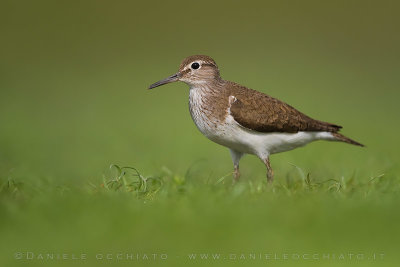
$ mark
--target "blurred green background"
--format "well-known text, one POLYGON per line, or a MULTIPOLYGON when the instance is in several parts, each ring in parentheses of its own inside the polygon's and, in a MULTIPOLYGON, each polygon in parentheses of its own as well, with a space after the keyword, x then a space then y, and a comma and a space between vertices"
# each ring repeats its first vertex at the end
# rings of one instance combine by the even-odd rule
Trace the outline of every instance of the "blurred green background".
POLYGON ((105 264, 128 265, 262 265, 370 265, 381 266, 399 263, 399 177, 398 132, 400 65, 399 5, 396 1, 80 1, 2 1, 0 5, 0 181, 2 185, 0 210, 1 266, 105 264), (314 118, 342 125, 344 134, 366 145, 365 149, 338 143, 317 142, 300 149, 271 157, 277 184, 269 188, 264 184, 265 168, 255 157, 247 156, 241 162, 242 181, 234 187, 230 187, 232 164, 228 150, 209 141, 198 132, 188 113, 188 87, 180 82, 150 91, 146 90, 149 84, 176 72, 182 59, 192 54, 205 54, 215 58, 223 77, 279 98, 314 118), (188 261, 184 259, 185 253, 229 253, 249 252, 338 253, 342 252, 385 253, 384 261, 188 261), (164 185, 160 191, 144 198, 122 190, 105 190, 102 186, 112 175, 108 169, 110 164, 135 167, 145 176, 159 176, 164 185), (92 255, 109 251, 169 253, 169 261, 95 261, 92 255), (15 260, 14 253, 20 251, 44 252, 50 250, 61 253, 88 253, 92 259, 84 261, 61 260, 57 261, 15 260), (317 183, 335 180, 341 189, 332 193, 332 183, 311 191, 302 180, 308 174, 317 183))

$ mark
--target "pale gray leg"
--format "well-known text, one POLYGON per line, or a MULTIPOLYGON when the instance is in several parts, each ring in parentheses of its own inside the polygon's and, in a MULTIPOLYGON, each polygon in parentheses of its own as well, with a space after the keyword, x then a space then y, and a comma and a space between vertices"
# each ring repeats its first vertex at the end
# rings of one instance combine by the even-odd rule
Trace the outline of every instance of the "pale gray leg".
POLYGON ((240 176, 239 166, 239 162, 241 158, 243 155, 244 154, 235 150, 230 149, 230 151, 232 159, 234 166, 234 181, 238 181, 240 176))

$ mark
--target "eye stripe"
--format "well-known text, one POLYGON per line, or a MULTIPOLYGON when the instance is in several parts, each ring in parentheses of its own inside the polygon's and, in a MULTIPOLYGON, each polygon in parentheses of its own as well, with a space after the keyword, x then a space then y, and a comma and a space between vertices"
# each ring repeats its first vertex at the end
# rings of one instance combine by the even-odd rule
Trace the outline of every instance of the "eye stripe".
POLYGON ((201 65, 205 66, 209 66, 216 67, 214 64, 208 63, 204 63, 201 65))
POLYGON ((185 74, 186 74, 190 72, 190 69, 185 69, 180 73, 185 74))

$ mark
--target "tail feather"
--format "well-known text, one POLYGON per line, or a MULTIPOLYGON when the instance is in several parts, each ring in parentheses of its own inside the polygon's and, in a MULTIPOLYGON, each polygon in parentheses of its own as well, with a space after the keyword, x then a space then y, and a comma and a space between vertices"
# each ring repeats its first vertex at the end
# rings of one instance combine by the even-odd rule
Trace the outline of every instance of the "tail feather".
POLYGON ((353 140, 337 132, 332 132, 332 134, 336 139, 336 140, 340 141, 354 145, 355 145, 359 146, 364 147, 364 145, 353 140))

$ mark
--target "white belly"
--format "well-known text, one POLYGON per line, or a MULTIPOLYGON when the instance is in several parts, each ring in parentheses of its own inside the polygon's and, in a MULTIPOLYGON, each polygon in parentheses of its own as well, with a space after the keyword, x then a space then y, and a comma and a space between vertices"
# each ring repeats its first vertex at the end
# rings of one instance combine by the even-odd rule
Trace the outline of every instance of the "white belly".
POLYGON ((335 140, 331 133, 327 132, 308 132, 286 133, 264 133, 253 131, 241 126, 234 120, 232 116, 228 115, 225 122, 215 127, 208 127, 207 123, 202 122, 198 123, 195 122, 200 131, 209 139, 219 144, 243 153, 254 154, 262 158, 271 154, 287 151, 303 146, 315 140, 335 140))

